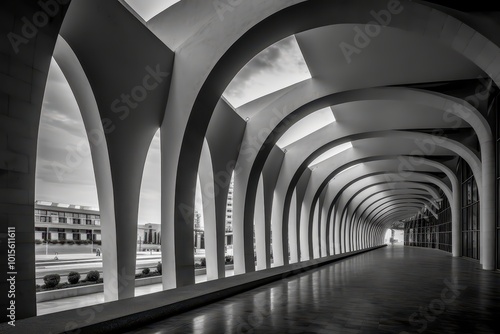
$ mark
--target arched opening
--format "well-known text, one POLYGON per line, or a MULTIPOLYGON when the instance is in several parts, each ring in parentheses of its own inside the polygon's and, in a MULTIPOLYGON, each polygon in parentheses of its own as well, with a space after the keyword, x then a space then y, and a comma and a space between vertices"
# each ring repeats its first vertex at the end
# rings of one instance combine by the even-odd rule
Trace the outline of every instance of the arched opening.
POLYGON ((158 130, 152 140, 145 162, 141 185, 138 214, 137 239, 136 276, 138 280, 154 278, 157 283, 154 287, 142 287, 140 283, 136 285, 135 296, 161 291, 161 276, 163 272, 161 262, 161 166, 160 143, 160 130, 158 130))
MULTIPOLYGON (((47 80, 40 120, 36 161, 35 198, 35 261, 44 261, 45 266, 36 266, 36 281, 38 293, 45 290, 43 276, 59 274, 61 284, 67 283, 70 271, 77 271, 83 280, 89 271, 96 270, 102 278, 102 259, 100 252, 102 241, 101 224, 96 184, 89 141, 80 110, 70 86, 57 62, 52 58, 47 80), (85 270, 77 264, 83 260, 90 260, 91 264, 85 270), (61 267, 61 261, 74 261, 77 265, 61 267)), ((39 315, 59 311, 59 308, 45 308, 37 310, 39 315)), ((89 306, 100 301, 89 301, 89 306)))

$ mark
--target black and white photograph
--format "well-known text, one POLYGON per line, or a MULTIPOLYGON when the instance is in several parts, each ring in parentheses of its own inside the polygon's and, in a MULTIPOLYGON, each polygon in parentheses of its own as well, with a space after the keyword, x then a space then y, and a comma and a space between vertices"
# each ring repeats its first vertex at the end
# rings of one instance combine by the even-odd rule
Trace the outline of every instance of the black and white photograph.
POLYGON ((83 334, 262 334, 308 333, 329 334, 500 334, 500 36, 500 2, 488 0, 464 1, 442 0, 3 0, 0 7, 0 334, 83 334))

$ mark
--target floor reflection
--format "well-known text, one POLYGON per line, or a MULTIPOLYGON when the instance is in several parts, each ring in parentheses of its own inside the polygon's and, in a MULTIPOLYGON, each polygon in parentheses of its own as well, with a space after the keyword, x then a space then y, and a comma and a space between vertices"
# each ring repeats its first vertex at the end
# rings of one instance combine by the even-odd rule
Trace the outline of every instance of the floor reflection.
POLYGON ((500 277, 499 273, 480 271, 477 263, 468 260, 453 258, 446 253, 434 250, 391 246, 337 262, 320 268, 281 280, 201 308, 156 323, 128 333, 157 334, 170 333, 385 333, 418 332, 425 320, 425 333, 494 333, 495 314, 500 314, 500 277), (447 284, 461 284, 467 287, 450 304, 445 304, 445 311, 431 310, 440 305, 439 300, 447 284), (426 310, 435 314, 420 315, 418 310, 426 310))

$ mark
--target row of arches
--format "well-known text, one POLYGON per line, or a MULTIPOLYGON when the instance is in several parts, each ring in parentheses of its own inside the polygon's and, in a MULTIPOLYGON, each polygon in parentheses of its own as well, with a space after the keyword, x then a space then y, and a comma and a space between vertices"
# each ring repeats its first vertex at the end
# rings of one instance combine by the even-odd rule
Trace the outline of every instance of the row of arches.
MULTIPOLYGON (((145 41, 145 51, 135 51, 134 58, 122 60, 122 64, 133 64, 133 74, 122 83, 122 68, 113 66, 110 60, 126 48, 115 50, 98 66, 87 60, 93 49, 84 50, 81 45, 94 44, 96 49, 117 32, 115 27, 107 36, 97 29, 92 33, 74 28, 97 9, 119 11, 116 4, 85 4, 78 1, 71 5, 54 52, 54 57, 67 77, 80 107, 87 130, 102 134, 106 145, 91 145, 102 219, 105 274, 105 300, 128 298, 134 295, 135 239, 140 183, 148 146, 157 130, 161 128, 162 178, 162 241, 163 285, 165 289, 194 284, 193 242, 192 238, 196 182, 198 174, 203 192, 207 253, 207 274, 211 280, 224 277, 224 240, 225 210, 230 176, 235 173, 233 223, 235 275, 257 270, 381 245, 389 223, 427 211, 433 213, 439 199, 437 188, 444 193, 452 207, 453 231, 453 255, 460 256, 460 186, 450 164, 440 161, 440 157, 461 157, 469 164, 477 182, 481 199, 481 262, 484 269, 494 269, 495 157, 493 135, 488 121, 483 114, 483 103, 427 89, 386 85, 364 87, 362 78, 350 89, 340 89, 334 78, 318 73, 310 79, 275 93, 265 104, 256 104, 251 117, 243 118, 222 96, 225 88, 250 59, 269 45, 291 35, 343 24, 365 24, 371 20, 370 12, 387 10, 387 1, 258 1, 240 3, 223 21, 207 4, 200 4, 198 14, 204 17, 204 28, 191 34, 181 30, 168 30, 173 13, 182 16, 190 7, 182 1, 145 24, 159 39, 145 41), (282 149, 274 144, 290 127, 311 113, 324 108, 360 108, 363 103, 390 120, 376 121, 373 116, 334 122, 282 149), (117 130, 110 131, 106 119, 117 119, 109 103, 123 91, 130 91, 133 82, 143 82, 146 66, 162 69, 158 73, 168 73, 162 83, 130 119, 113 123, 117 130), (328 150, 349 142, 352 147, 314 166, 309 165, 328 150), (115 79, 106 81, 113 89, 99 85, 100 71, 116 75, 115 79), (120 165, 125 156, 134 156, 134 161, 125 168, 120 165), (477 152, 469 142, 462 143, 464 135, 480 145, 477 152), (163 50, 151 58, 147 51, 159 49, 163 50), (93 39, 82 39, 84 32, 93 39)), ((428 39, 476 66, 494 85, 500 81, 499 47, 483 34, 444 11, 427 4, 402 1, 403 10, 392 18, 384 28, 404 31, 406 38, 428 39)), ((132 27, 138 36, 152 34, 142 24, 132 27)), ((482 87, 473 97, 479 100, 490 87, 482 87)), ((102 21, 97 25, 101 30, 115 23, 102 21)))

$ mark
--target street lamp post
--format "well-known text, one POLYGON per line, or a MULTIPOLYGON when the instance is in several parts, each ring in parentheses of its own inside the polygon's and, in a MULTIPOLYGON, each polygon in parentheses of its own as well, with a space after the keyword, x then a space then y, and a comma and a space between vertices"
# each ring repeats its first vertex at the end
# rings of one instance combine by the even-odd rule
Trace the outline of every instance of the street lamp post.
POLYGON ((46 238, 46 255, 48 255, 48 251, 49 235, 49 228, 47 225, 46 238))

